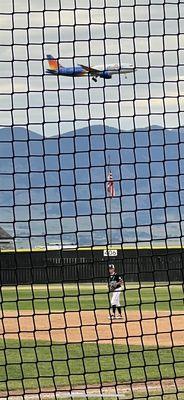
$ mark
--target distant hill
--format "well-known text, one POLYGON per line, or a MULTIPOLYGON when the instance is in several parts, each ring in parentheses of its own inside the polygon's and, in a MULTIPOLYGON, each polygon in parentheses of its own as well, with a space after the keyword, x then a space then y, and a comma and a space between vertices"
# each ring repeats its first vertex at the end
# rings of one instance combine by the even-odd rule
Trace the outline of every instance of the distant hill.
MULTIPOLYGON (((31 231, 32 235, 53 234, 54 230, 57 235, 64 234, 68 242, 72 241, 75 245, 77 235, 81 237, 81 243, 88 244, 91 240, 98 244, 106 241, 106 207, 105 198, 107 194, 106 189, 106 183, 108 171, 107 165, 110 156, 112 171, 115 183, 116 194, 119 198, 113 200, 113 209, 114 239, 122 240, 122 225, 124 230, 124 237, 137 240, 134 230, 137 224, 142 228, 142 238, 149 241, 150 235, 148 227, 160 218, 158 213, 153 212, 150 218, 148 209, 156 207, 160 201, 160 208, 176 204, 174 198, 176 190, 181 190, 173 186, 172 190, 171 177, 178 179, 178 160, 184 151, 183 142, 184 134, 182 129, 164 130, 159 126, 152 126, 150 130, 146 128, 125 132, 120 132, 116 129, 109 126, 95 125, 90 128, 83 128, 63 134, 58 137, 52 136, 44 138, 40 135, 21 127, 7 128, 0 129, 0 195, 0 225, 10 223, 16 219, 17 228, 26 236, 31 231), (161 193, 165 190, 162 180, 165 179, 165 188, 170 184, 169 195, 164 197, 167 204, 163 205, 161 193), (138 217, 135 218, 135 211, 139 211, 138 217), (47 226, 42 222, 47 220, 47 226), (93 229, 93 238, 91 233, 93 229)), ((180 175, 183 171, 181 163, 180 168, 180 175)), ((167 222, 163 217, 162 222, 167 222)))

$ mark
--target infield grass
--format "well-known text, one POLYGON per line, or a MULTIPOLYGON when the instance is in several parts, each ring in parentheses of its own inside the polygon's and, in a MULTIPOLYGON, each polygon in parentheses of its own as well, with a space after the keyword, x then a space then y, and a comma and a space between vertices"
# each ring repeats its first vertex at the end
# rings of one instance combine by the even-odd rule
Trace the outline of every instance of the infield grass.
MULTIPOLYGON (((0 293, 1 306, 3 311, 34 310, 41 310, 53 312, 104 309, 108 309, 110 297, 108 292, 107 285, 99 284, 94 285, 86 284, 67 284, 63 285, 41 285, 9 287, 2 287, 0 293)), ((144 286, 140 288, 132 285, 127 285, 126 290, 121 295, 121 300, 126 306, 127 310, 149 310, 168 311, 172 309, 172 311, 180 311, 184 309, 184 304, 183 289, 181 284, 165 286, 153 286, 153 284, 149 286, 144 286)))
POLYGON ((101 385, 109 383, 115 385, 116 383, 141 382, 152 380, 168 379, 176 377, 183 377, 184 365, 184 347, 176 347, 172 349, 164 348, 157 349, 153 347, 143 349, 139 346, 130 346, 129 349, 125 346, 119 345, 89 343, 75 344, 50 343, 43 341, 38 341, 24 340, 20 341, 7 339, 6 341, 0 340, 0 391, 13 390, 23 390, 44 388, 59 389, 70 387, 75 388, 81 385, 101 385))

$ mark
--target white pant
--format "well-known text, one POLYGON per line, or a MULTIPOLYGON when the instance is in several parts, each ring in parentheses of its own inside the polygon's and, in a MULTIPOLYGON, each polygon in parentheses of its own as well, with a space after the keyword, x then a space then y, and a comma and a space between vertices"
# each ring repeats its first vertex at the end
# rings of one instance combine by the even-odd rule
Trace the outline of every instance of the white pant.
POLYGON ((116 288, 113 293, 112 295, 111 302, 111 306, 115 306, 118 307, 122 306, 120 304, 120 296, 122 289, 121 287, 117 288, 116 288))

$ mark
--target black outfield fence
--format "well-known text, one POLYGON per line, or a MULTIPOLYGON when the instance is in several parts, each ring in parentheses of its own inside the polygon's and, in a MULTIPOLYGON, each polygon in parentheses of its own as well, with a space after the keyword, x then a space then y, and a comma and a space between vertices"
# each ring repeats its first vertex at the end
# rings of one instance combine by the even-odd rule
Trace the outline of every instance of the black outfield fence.
POLYGON ((72 282, 101 282, 106 281, 108 264, 114 263, 118 271, 123 277, 126 282, 166 281, 183 281, 184 277, 184 252, 182 248, 175 248, 169 249, 164 248, 160 249, 117 250, 117 256, 104 256, 104 251, 100 249, 96 250, 56 250, 25 252, 0 252, 0 279, 1 285, 11 285, 35 283, 49 283, 72 282))

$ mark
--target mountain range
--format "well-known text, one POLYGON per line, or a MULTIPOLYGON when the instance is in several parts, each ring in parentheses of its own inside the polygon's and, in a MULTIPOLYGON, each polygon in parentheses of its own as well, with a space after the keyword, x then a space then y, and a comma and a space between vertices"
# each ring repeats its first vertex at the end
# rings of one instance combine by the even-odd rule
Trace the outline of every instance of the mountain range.
POLYGON ((164 240, 166 235, 172 238, 178 237, 178 225, 171 230, 166 232, 166 223, 181 224, 181 208, 183 204, 184 175, 184 129, 164 129, 159 126, 128 131, 120 132, 116 129, 108 126, 95 125, 90 128, 83 128, 57 136, 44 137, 23 127, 1 128, 0 134, 0 224, 10 233, 19 237, 21 243, 30 238, 34 237, 35 244, 48 237, 50 241, 58 241, 62 233, 62 240, 72 243, 89 244, 99 244, 107 241, 107 218, 108 213, 107 190, 107 178, 109 170, 108 163, 113 174, 116 196, 112 201, 113 225, 113 238, 114 242, 145 240, 164 240), (176 191, 180 197, 179 204, 176 198, 176 191), (158 223, 162 223, 163 228, 158 229, 158 223))

